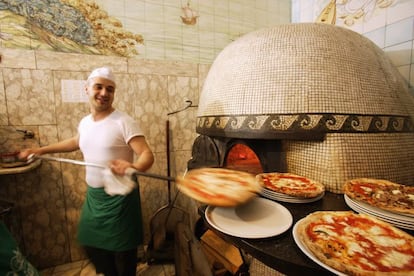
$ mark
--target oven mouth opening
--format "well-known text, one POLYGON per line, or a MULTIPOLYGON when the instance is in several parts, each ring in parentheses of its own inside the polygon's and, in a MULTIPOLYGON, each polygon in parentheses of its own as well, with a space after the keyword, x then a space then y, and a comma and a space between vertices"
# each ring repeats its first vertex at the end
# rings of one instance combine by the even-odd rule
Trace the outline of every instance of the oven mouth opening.
POLYGON ((237 139, 222 137, 213 137, 204 135, 200 135, 195 140, 192 147, 192 156, 187 165, 188 170, 205 167, 219 167, 243 171, 255 174, 270 172, 286 172, 286 153, 283 149, 283 140, 253 139, 237 139))
POLYGON ((241 143, 237 143, 229 149, 225 158, 224 165, 225 168, 236 170, 247 172, 254 174, 258 174, 264 172, 259 158, 253 150, 247 145, 241 143))

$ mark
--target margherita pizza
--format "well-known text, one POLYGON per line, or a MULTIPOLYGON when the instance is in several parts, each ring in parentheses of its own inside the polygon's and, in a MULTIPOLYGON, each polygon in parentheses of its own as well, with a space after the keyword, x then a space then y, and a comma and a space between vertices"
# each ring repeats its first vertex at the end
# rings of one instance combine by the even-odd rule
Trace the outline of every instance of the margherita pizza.
POLYGON ((229 207, 238 205, 247 201, 258 194, 261 190, 263 185, 255 176, 250 173, 222 168, 202 168, 190 170, 184 177, 177 177, 176 181, 178 189, 185 194, 190 197, 204 203, 215 206, 229 207))
POLYGON ((264 187, 275 192, 282 193, 290 196, 306 198, 311 198, 316 197, 320 195, 325 191, 325 187, 320 183, 306 177, 297 175, 290 173, 281 173, 274 172, 270 173, 261 173, 256 176, 264 183, 264 187))
POLYGON ((350 211, 318 211, 310 214, 306 217, 299 221, 295 227, 295 235, 317 259, 336 270, 349 275, 414 275, 414 237, 387 223, 370 216, 362 214, 357 214, 350 211))
POLYGON ((385 210, 410 214, 414 214, 414 186, 408 186, 395 183, 385 180, 366 178, 358 178, 346 182, 344 186, 344 193, 352 199, 361 201, 385 210))

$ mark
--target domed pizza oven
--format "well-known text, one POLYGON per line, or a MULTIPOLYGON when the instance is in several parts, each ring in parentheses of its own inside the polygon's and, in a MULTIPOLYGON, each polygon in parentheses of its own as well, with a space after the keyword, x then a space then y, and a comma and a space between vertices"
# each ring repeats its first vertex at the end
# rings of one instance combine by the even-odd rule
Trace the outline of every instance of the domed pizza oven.
POLYGON ((199 100, 196 131, 200 134, 194 142, 191 159, 188 163, 188 169, 205 166, 241 169, 253 173, 274 171, 295 173, 320 181, 332 192, 341 193, 343 184, 347 179, 362 177, 386 179, 403 184, 414 185, 414 98, 409 92, 406 83, 380 48, 363 36, 347 29, 327 24, 311 23, 282 25, 259 30, 243 36, 230 44, 217 56, 206 78, 199 100))

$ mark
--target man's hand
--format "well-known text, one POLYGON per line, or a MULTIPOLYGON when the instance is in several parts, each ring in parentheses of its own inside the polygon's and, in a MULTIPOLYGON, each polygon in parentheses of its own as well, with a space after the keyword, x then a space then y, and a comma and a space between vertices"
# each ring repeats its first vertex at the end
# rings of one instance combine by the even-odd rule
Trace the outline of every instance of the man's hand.
POLYGON ((129 168, 133 168, 132 162, 131 164, 130 162, 120 159, 115 159, 117 160, 112 160, 109 165, 110 168, 113 173, 119 175, 123 175, 125 174, 127 169, 129 168))

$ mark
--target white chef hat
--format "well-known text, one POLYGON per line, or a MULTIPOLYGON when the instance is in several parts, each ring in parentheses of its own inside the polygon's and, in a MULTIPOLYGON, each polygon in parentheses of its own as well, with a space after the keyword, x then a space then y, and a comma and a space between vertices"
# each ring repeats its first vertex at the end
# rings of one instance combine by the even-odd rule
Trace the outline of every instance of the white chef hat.
POLYGON ((87 80, 89 81, 91 79, 97 77, 99 77, 107 79, 115 83, 115 78, 113 74, 111 69, 107 67, 99 67, 101 68, 97 68, 92 71, 87 80))

